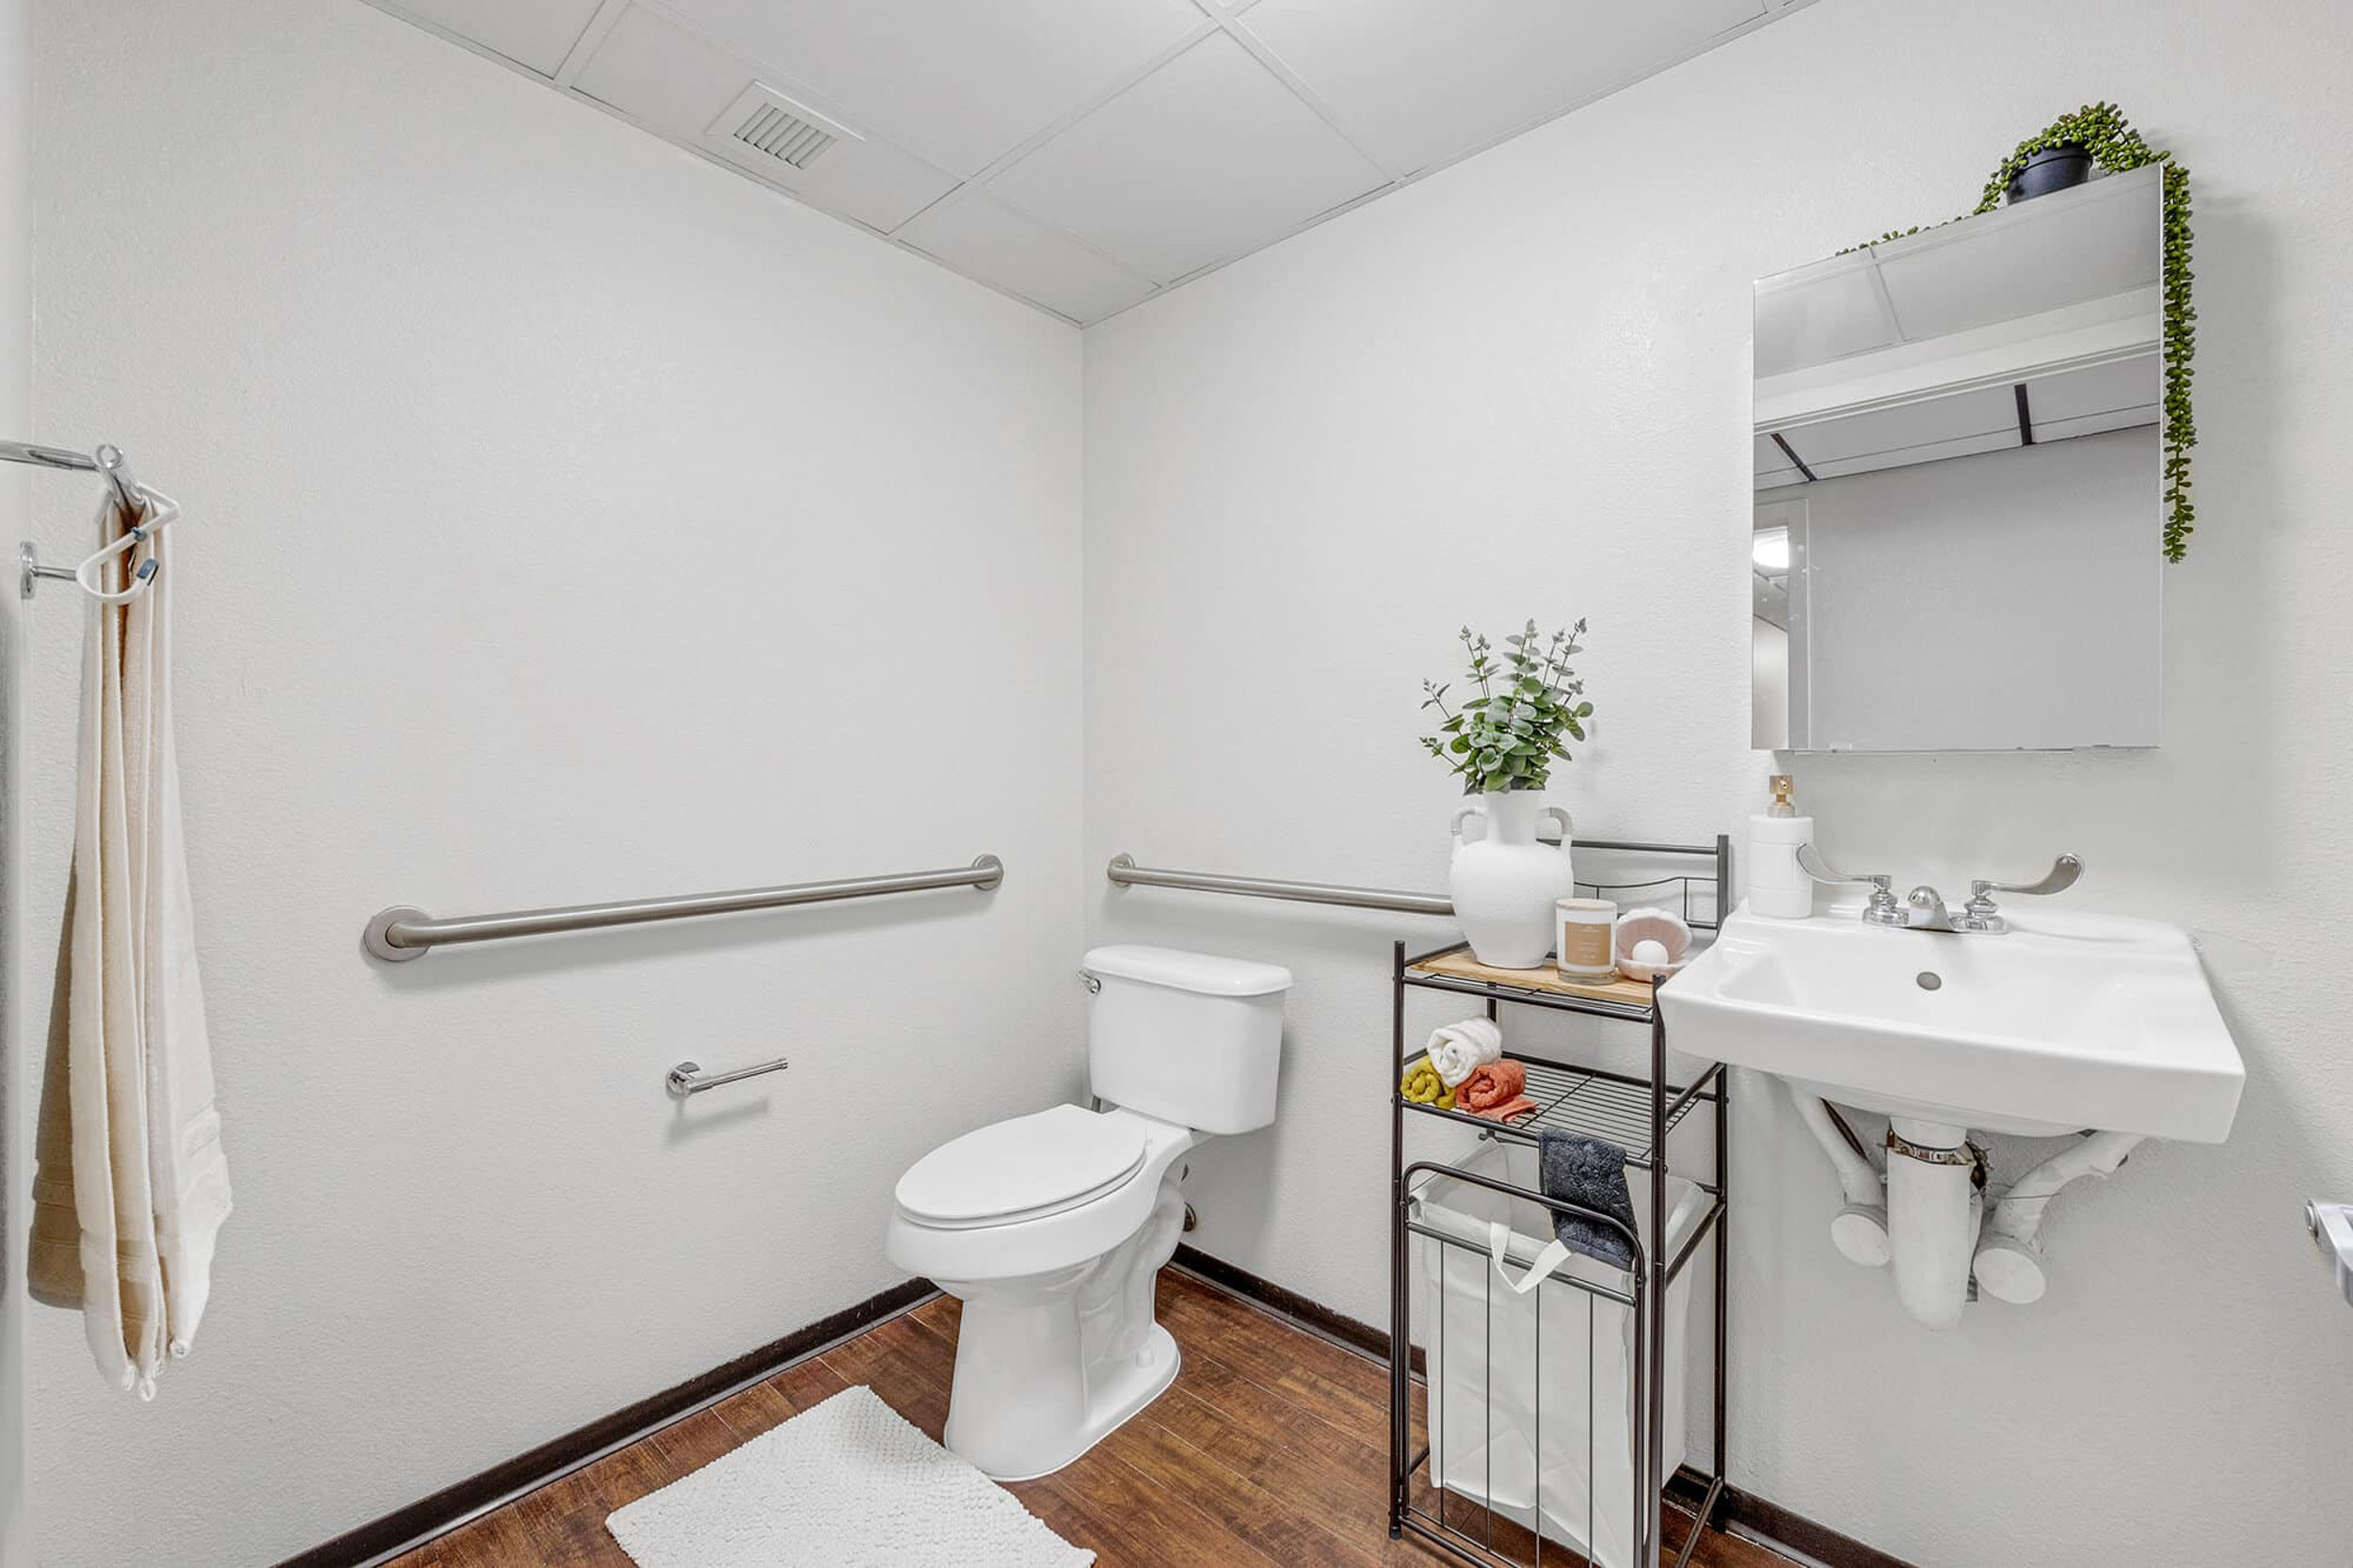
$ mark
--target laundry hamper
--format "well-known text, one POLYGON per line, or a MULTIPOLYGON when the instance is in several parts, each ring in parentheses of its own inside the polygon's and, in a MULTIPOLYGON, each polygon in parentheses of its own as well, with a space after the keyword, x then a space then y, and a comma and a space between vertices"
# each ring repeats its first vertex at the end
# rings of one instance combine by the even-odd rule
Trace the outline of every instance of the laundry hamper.
MULTIPOLYGON (((1411 1202, 1419 1229, 1412 1235, 1416 1340, 1425 1352, 1430 1481, 1589 1556, 1601 1568, 1633 1568, 1637 1461, 1632 1406, 1637 1339, 1632 1308, 1579 1288, 1584 1283, 1631 1295, 1627 1272, 1573 1253, 1524 1290, 1518 1288, 1554 1238, 1549 1208, 1437 1172, 1417 1185, 1411 1202)), ((1690 1277, 1688 1271, 1668 1287, 1665 1303, 1663 1425, 1664 1473, 1672 1476, 1685 1455, 1686 1328, 1690 1277)), ((1472 1174, 1540 1192, 1537 1148, 1522 1141, 1497 1139, 1458 1165, 1472 1174)), ((1690 1182, 1670 1176, 1666 1182, 1669 1257, 1681 1248, 1705 1215, 1705 1195, 1690 1182)), ((1636 1204, 1645 1251, 1655 1250, 1646 1203, 1636 1204)))

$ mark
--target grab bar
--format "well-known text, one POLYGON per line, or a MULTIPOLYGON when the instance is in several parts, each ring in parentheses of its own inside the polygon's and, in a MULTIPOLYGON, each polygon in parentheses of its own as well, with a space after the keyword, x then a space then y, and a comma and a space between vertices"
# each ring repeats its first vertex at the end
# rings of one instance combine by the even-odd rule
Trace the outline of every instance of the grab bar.
POLYGON ((1125 853, 1113 856, 1106 871, 1113 885, 1168 888, 1449 918, 1454 910, 1448 897, 1395 890, 1257 878, 1140 867, 1125 853))
POLYGON ((496 940, 966 886, 986 892, 1000 886, 1004 870, 997 856, 982 855, 968 867, 628 902, 539 909, 488 915, 435 919, 412 906, 392 906, 377 913, 367 925, 363 939, 366 952, 382 961, 400 962, 420 958, 436 946, 496 940))
POLYGON ((2324 1258, 2330 1264, 2338 1288, 2349 1304, 2353 1304, 2353 1205, 2314 1201, 2307 1203, 2307 1225, 2324 1258))
MULTIPOLYGON (((1145 886, 1449 918, 1455 913, 1449 897, 1390 889, 1248 877, 1139 866, 1128 853, 1114 856, 1107 866, 1107 877, 1115 887, 1145 886)), ((1728 836, 1719 835, 1711 845, 1689 845, 1594 839, 1577 840, 1578 849, 1649 856, 1676 856, 1709 859, 1715 865, 1713 877, 1692 873, 1643 879, 1623 884, 1596 883, 1580 878, 1577 886, 1612 893, 1680 886, 1686 921, 1697 928, 1716 929, 1719 920, 1697 918, 1690 907, 1692 883, 1712 883, 1719 891, 1730 886, 1730 848, 1728 836)), ((1546 843, 1559 843, 1558 833, 1539 836, 1546 843)))
POLYGON ((723 1073, 706 1073, 699 1064, 691 1060, 681 1061, 670 1069, 665 1077, 665 1088, 671 1096, 682 1100, 705 1091, 789 1067, 789 1059, 779 1058, 769 1062, 723 1073))

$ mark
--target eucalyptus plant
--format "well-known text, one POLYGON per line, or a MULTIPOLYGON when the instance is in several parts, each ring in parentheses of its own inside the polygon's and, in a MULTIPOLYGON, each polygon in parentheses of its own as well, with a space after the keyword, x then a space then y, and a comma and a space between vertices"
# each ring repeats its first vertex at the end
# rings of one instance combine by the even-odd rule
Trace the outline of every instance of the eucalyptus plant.
MULTIPOLYGON (((2196 315, 2191 297, 2191 204, 2188 171, 2166 151, 2152 148, 2114 104, 2101 102, 2066 114, 2024 142, 1989 176, 1977 205, 1962 217, 1987 214, 1999 204, 2009 184, 2034 153, 2072 143, 2083 145, 2102 169, 2118 174, 2153 164, 2162 164, 2164 396, 2163 456, 2164 503, 2163 553, 2169 562, 2182 560, 2194 527, 2195 509, 2190 497, 2190 452, 2197 442, 2191 400, 2196 315)), ((1882 235, 1875 244, 1923 232, 1918 226, 1882 235)))
POLYGON ((1572 759, 1561 738, 1586 739, 1583 723, 1594 710, 1569 661, 1581 650, 1586 623, 1581 617, 1572 628, 1541 638, 1534 619, 1504 640, 1507 652, 1497 655, 1488 638, 1464 626, 1459 634, 1468 659, 1468 678, 1480 694, 1449 708, 1449 683, 1423 682, 1423 708, 1440 713, 1439 733, 1421 737, 1421 745, 1464 779, 1465 792, 1543 789, 1553 761, 1572 759))

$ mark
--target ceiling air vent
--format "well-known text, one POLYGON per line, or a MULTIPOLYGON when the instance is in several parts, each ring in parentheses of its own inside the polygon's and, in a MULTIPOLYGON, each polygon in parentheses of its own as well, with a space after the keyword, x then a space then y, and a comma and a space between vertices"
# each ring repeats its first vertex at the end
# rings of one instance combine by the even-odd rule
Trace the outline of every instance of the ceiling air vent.
POLYGON ((856 134, 759 83, 752 84, 709 129, 708 136, 735 144, 729 150, 742 161, 772 161, 803 171, 842 138, 856 139, 856 134))

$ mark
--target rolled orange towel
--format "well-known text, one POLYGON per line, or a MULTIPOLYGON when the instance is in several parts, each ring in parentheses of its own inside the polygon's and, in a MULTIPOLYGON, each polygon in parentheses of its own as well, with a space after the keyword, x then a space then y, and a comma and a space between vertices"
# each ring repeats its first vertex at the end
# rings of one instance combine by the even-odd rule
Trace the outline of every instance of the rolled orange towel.
POLYGON ((1493 1107, 1471 1112, 1474 1115, 1501 1122, 1507 1122, 1517 1116, 1531 1112, 1538 1109, 1538 1101, 1523 1094, 1493 1107))
POLYGON ((1526 1068, 1519 1061, 1504 1060, 1475 1068, 1456 1090, 1458 1105, 1473 1112, 1481 1112, 1521 1096, 1526 1088, 1526 1068))

